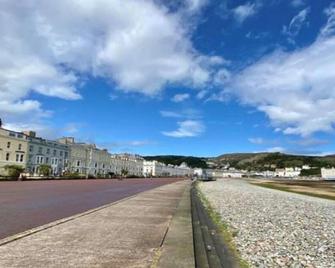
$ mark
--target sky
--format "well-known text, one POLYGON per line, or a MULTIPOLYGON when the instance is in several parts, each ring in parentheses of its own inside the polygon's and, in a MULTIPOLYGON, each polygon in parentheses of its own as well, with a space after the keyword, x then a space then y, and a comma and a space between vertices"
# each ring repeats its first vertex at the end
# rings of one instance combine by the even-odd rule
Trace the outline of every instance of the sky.
POLYGON ((6 128, 17 130, 36 130, 39 136, 54 139, 65 136, 74 136, 78 141, 95 143, 113 153, 126 152, 147 155, 167 154, 209 156, 235 152, 277 152, 312 155, 335 154, 334 130, 335 126, 335 1, 279 0, 257 0, 253 1, 223 0, 66 0, 51 1, 35 0, 22 1, 0 0, 0 116, 6 128))

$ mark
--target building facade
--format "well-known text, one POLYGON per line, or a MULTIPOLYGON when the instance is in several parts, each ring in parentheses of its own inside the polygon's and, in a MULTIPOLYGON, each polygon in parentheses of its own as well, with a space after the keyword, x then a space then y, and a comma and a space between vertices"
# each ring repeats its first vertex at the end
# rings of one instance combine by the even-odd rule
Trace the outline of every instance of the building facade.
POLYGON ((335 168, 333 167, 331 168, 321 168, 321 177, 326 180, 335 180, 335 168))
POLYGON ((106 177, 111 170, 110 163, 110 153, 105 149, 101 149, 97 148, 95 144, 76 143, 74 137, 66 137, 58 140, 59 142, 68 146, 69 148, 69 161, 68 170, 73 173, 77 173, 83 176, 106 177))
POLYGON ((7 175, 5 168, 5 166, 10 165, 17 165, 26 168, 27 161, 28 147, 28 140, 25 134, 21 132, 17 132, 5 129, 0 126, 0 175, 7 175))
POLYGON ((152 161, 144 161, 143 164, 143 176, 148 177, 156 177, 171 176, 175 177, 192 176, 193 172, 194 171, 190 168, 184 163, 179 166, 170 165, 166 165, 163 163, 154 160, 152 161))
POLYGON ((69 147, 66 145, 58 142, 36 137, 36 132, 31 131, 23 133, 27 136, 28 144, 28 157, 26 165, 26 170, 29 174, 34 175, 40 175, 40 169, 39 171, 41 165, 46 165, 50 166, 51 170, 51 175, 56 176, 60 176, 64 174, 68 168, 69 154, 69 147))
POLYGON ((137 155, 129 154, 112 154, 110 160, 111 172, 116 175, 126 175, 121 173, 126 173, 127 176, 133 176, 142 177, 143 175, 143 166, 144 160, 141 156, 137 155))

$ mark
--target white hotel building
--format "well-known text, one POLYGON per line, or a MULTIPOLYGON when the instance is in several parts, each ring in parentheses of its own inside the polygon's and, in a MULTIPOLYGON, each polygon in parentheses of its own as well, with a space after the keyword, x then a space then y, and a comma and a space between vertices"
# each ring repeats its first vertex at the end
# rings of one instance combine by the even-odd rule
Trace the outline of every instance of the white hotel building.
POLYGON ((179 166, 167 165, 163 163, 154 160, 152 161, 144 161, 143 164, 143 175, 146 177, 151 177, 172 176, 190 176, 193 174, 193 170, 190 168, 184 163, 179 166))

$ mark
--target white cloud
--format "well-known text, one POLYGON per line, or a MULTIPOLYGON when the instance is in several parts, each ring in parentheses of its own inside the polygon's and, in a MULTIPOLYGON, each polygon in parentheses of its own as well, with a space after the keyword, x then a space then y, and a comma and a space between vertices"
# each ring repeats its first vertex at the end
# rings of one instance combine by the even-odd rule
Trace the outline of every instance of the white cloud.
POLYGON ((205 131, 205 127, 201 121, 191 120, 187 120, 179 122, 178 123, 178 129, 174 131, 165 131, 161 133, 166 136, 178 138, 187 137, 194 137, 198 136, 204 132, 205 131))
MULTIPOLYGON (((178 10, 171 13, 164 5, 152 0, 89 0, 85 1, 75 0, 43 1, 44 0, 20 1, 3 0, 0 4, 1 11, 0 16, 0 29, 0 100, 5 101, 14 106, 19 101, 37 102, 28 98, 31 92, 71 100, 81 99, 81 95, 78 89, 88 76, 100 77, 113 81, 118 88, 126 92, 132 91, 152 95, 159 93, 166 86, 172 84, 182 84, 194 87, 199 87, 211 81, 215 66, 222 63, 217 56, 204 56, 195 50, 190 39, 193 29, 188 16, 200 11, 207 1, 203 0, 186 0, 187 12, 178 10)), ((43 114, 42 104, 38 107, 43 114)), ((30 112, 36 111, 33 107, 30 112)))
POLYGON ((313 44, 308 47, 289 52, 276 51, 248 67, 232 78, 228 85, 229 90, 226 91, 237 95, 244 104, 255 106, 261 111, 265 112, 276 129, 286 134, 294 134, 306 136, 319 131, 326 132, 334 131, 335 115, 335 36, 330 36, 322 38, 318 38, 313 44))
POLYGON ((289 41, 294 43, 294 37, 296 37, 299 33, 301 30, 303 26, 307 24, 306 19, 307 21, 307 17, 310 12, 310 8, 306 8, 302 10, 297 14, 297 15, 293 17, 288 26, 284 26, 282 32, 286 35, 287 35, 289 39, 288 38, 289 41))
POLYGON ((171 100, 174 102, 179 103, 177 102, 182 102, 190 98, 190 94, 185 93, 183 94, 178 94, 174 95, 174 96, 171 100))
POLYGON ((239 23, 243 23, 246 19, 251 17, 257 13, 257 11, 258 7, 257 7, 256 3, 247 2, 246 4, 238 6, 232 10, 233 14, 235 18, 239 23))

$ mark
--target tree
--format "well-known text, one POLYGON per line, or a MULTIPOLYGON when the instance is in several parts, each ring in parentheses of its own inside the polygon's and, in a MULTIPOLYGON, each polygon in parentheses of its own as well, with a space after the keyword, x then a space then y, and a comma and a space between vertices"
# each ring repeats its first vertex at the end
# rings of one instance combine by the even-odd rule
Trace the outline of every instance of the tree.
POLYGON ((121 172, 122 177, 126 177, 128 174, 128 170, 126 169, 122 169, 121 172))
POLYGON ((43 164, 39 166, 39 174, 40 174, 44 176, 49 176, 51 172, 51 166, 46 164, 43 164))
POLYGON ((25 169, 21 166, 17 165, 8 165, 4 166, 4 168, 6 171, 9 177, 18 179, 20 175, 24 170, 25 169))

